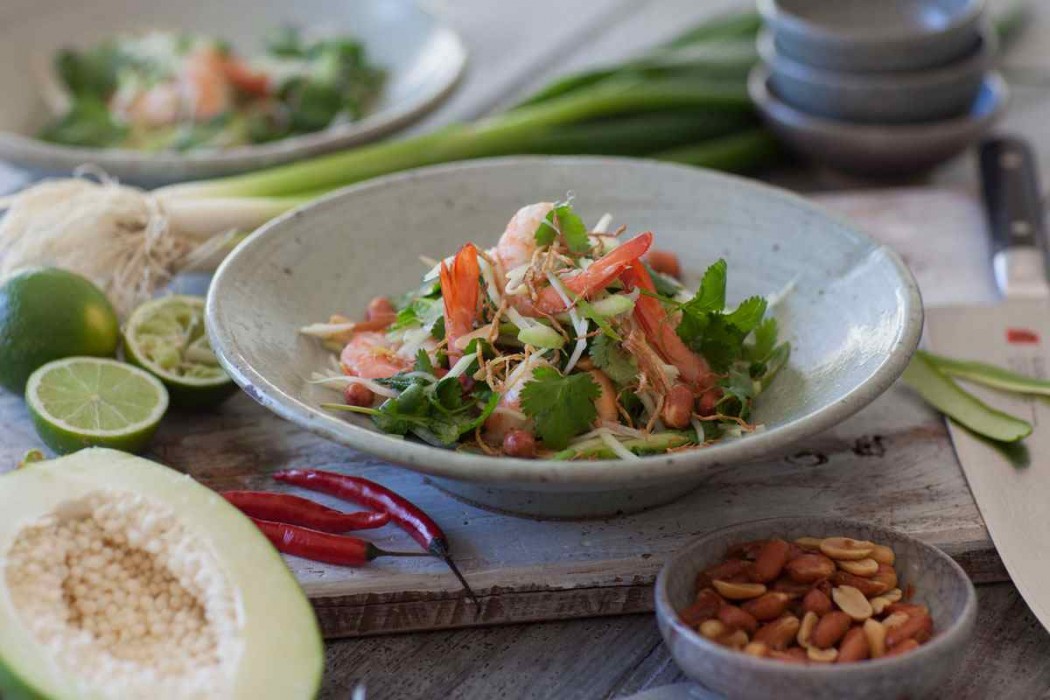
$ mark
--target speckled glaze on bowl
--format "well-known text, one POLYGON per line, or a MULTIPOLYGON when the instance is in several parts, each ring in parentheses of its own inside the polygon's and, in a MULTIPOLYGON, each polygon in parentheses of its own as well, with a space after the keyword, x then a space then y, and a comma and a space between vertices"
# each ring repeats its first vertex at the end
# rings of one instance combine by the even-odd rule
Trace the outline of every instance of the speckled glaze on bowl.
POLYGON ((467 50, 458 36, 431 8, 431 3, 415 0, 294 0, 177 0, 94 0, 90 2, 41 3, 40 7, 21 11, 0 25, 0 133, 0 158, 39 174, 68 175, 74 168, 89 162, 125 182, 147 186, 233 174, 271 166, 374 139, 412 121, 437 105, 452 89, 466 64, 467 50), (388 71, 386 86, 372 112, 360 120, 270 143, 184 153, 146 153, 132 150, 71 147, 48 143, 34 138, 49 113, 41 97, 45 74, 56 51, 66 47, 88 47, 115 34, 161 28, 197 32, 227 40, 240 51, 258 51, 274 28, 291 25, 321 36, 348 32, 364 43, 371 59, 388 71))
POLYGON ((943 552, 912 537, 884 527, 837 518, 803 517, 757 520, 717 530, 692 542, 666 562, 657 579, 654 593, 658 625, 675 662, 686 675, 731 698, 763 700, 848 700, 928 697, 960 663, 974 628, 977 604, 974 587, 961 567, 943 552), (918 649, 899 657, 841 665, 801 666, 753 657, 726 649, 704 638, 679 620, 676 612, 688 606, 695 596, 695 577, 701 570, 718 562, 730 546, 746 541, 777 536, 788 540, 804 536, 822 537, 840 535, 889 545, 896 551, 896 566, 902 587, 914 585, 916 602, 927 605, 934 620, 934 637, 918 649))
POLYGON ((763 120, 784 144, 801 157, 849 173, 872 176, 896 176, 928 170, 961 153, 986 134, 1005 113, 1009 95, 1006 83, 997 72, 987 73, 970 111, 958 117, 931 122, 909 123, 861 124, 812 115, 789 105, 771 88, 769 70, 761 65, 753 68, 748 81, 749 93, 763 120))
POLYGON ((960 116, 968 111, 981 88, 985 73, 992 65, 995 53, 995 33, 987 29, 980 34, 970 52, 953 62, 937 67, 913 71, 879 72, 844 71, 816 68, 795 60, 777 50, 774 38, 768 30, 760 33, 757 43, 759 53, 771 74, 770 83, 778 96, 791 106, 814 115, 860 123, 902 123, 932 121, 960 116))
POLYGON ((972 46, 982 19, 985 0, 758 0, 758 7, 765 22, 776 35, 781 49, 792 58, 814 66, 837 70, 914 70, 948 63, 966 53, 972 46))
POLYGON ((355 186, 270 222, 252 235, 229 256, 217 272, 207 300, 207 326, 212 344, 227 371, 249 394, 276 413, 326 437, 430 475, 444 488, 470 501, 492 508, 544 517, 586 517, 636 510, 666 502, 699 485, 711 470, 784 449, 793 442, 838 423, 882 393, 904 369, 918 341, 922 320, 921 300, 913 278, 895 253, 864 236, 851 224, 790 193, 744 179, 688 167, 632 159, 527 157, 468 162, 407 172, 355 186), (417 286, 425 269, 418 256, 444 257, 469 240, 486 247, 494 244, 513 213, 524 204, 563 197, 571 189, 585 221, 594 222, 606 211, 633 231, 654 230, 657 246, 677 252, 690 285, 719 256, 728 259, 730 300, 792 289, 775 308, 784 337, 794 345, 790 364, 758 401, 754 416, 767 430, 710 447, 629 461, 568 462, 499 458, 441 449, 379 433, 369 418, 324 412, 318 405, 338 395, 308 383, 312 372, 330 365, 331 355, 296 329, 336 312, 357 315, 374 295, 398 295, 417 286))

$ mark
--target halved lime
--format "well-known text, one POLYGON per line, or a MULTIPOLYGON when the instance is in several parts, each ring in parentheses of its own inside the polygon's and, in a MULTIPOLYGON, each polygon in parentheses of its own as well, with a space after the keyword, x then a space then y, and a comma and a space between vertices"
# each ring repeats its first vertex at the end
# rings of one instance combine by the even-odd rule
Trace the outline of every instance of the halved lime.
POLYGON ((169 296, 144 303, 133 312, 125 325, 124 334, 124 351, 126 360, 156 375, 168 389, 173 405, 186 408, 204 407, 218 404, 235 392, 236 386, 221 367, 209 344, 204 325, 204 298, 191 296, 169 296))
POLYGON ((154 376, 138 368, 113 360, 88 357, 75 357, 49 362, 33 372, 27 383, 25 396, 32 420, 41 439, 57 453, 64 454, 91 446, 103 446, 131 452, 141 451, 148 444, 168 406, 168 394, 163 384, 154 376))

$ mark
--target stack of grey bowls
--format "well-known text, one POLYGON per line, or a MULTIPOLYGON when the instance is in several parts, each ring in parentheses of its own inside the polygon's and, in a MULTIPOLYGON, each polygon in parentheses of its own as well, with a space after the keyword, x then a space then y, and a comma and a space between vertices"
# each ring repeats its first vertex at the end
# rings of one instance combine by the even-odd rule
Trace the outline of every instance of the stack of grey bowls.
POLYGON ((1004 80, 992 70, 996 52, 996 36, 984 17, 984 0, 758 0, 766 28, 759 35, 758 48, 762 61, 749 78, 749 91, 765 121, 787 146, 802 156, 843 171, 878 176, 909 174, 930 168, 960 152, 980 138, 1003 112, 1008 98, 1004 80))

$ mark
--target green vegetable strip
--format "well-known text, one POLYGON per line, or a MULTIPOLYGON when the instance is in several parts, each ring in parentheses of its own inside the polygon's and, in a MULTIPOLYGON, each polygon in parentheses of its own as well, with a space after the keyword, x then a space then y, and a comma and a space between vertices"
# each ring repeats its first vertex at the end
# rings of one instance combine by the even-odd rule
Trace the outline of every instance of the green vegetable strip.
POLYGON ((702 42, 724 41, 738 39, 754 38, 763 23, 757 13, 751 12, 744 12, 720 16, 712 20, 708 20, 684 32, 668 42, 665 46, 671 48, 686 46, 702 42))
POLYGON ((1032 426, 1028 422, 990 407, 979 399, 961 388, 945 374, 940 371, 922 352, 915 355, 903 375, 903 380, 911 387, 928 403, 960 424, 981 435, 1002 442, 1015 442, 1032 433, 1032 426))
MULTIPOLYGON (((669 432, 654 433, 646 438, 636 438, 621 441, 625 448, 638 455, 659 454, 672 449, 696 443, 695 433, 689 432, 669 432)), ((558 460, 589 459, 618 459, 619 457, 606 443, 599 438, 595 438, 578 444, 555 453, 552 458, 558 460)))
POLYGON ((670 112, 647 115, 636 115, 555 127, 538 132, 522 144, 521 153, 558 154, 643 155, 658 150, 668 149, 739 131, 748 120, 736 114, 670 112))
POLYGON ((713 139, 690 146, 676 148, 651 154, 651 158, 734 172, 743 172, 751 170, 774 161, 779 157, 781 151, 779 145, 772 135, 759 127, 739 133, 713 139))
POLYGON ((738 82, 666 81, 602 85, 542 104, 496 116, 471 124, 454 125, 427 135, 367 146, 248 174, 163 188, 157 193, 169 197, 270 196, 289 195, 334 188, 389 173, 420 166, 456 160, 517 153, 520 147, 539 131, 556 126, 612 116, 679 109, 708 110, 740 115, 743 121, 751 121, 752 107, 743 84, 738 82))
POLYGON ((921 355, 943 373, 999 389, 1026 394, 1050 396, 1050 381, 1043 380, 1016 373, 1006 369, 982 362, 958 360, 922 351, 918 351, 921 355))

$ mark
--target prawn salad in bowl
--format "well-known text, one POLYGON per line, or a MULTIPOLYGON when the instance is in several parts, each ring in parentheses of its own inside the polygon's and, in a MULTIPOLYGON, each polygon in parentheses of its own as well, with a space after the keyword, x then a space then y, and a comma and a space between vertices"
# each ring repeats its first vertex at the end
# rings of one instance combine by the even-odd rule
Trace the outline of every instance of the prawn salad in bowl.
MULTIPOLYGON (((361 183, 282 216, 257 229, 226 258, 211 283, 205 316, 210 343, 223 367, 248 395, 279 416, 338 443, 426 475, 436 485, 468 501, 504 511, 543 517, 592 517, 639 510, 667 502, 702 484, 715 470, 746 468, 742 463, 783 452, 844 420, 886 390, 904 369, 918 341, 922 320, 921 300, 910 273, 895 253, 804 198, 752 181, 689 167, 626 158, 590 157, 512 157, 434 166, 361 183), (382 349, 372 355, 392 362, 390 376, 360 377, 375 382, 365 414, 346 406, 342 393, 352 381, 338 363, 353 336, 366 333, 382 349), (542 208, 518 220, 521 248, 505 264, 495 256, 509 217, 524 204, 571 191, 580 225, 559 216, 550 243, 534 238, 547 214, 542 208), (624 389, 640 389, 643 371, 651 394, 683 383, 693 396, 688 426, 668 426, 660 406, 630 399, 624 389), (532 420, 536 459, 511 457, 486 423, 495 416, 512 428, 519 413, 532 420), (533 391, 518 393, 519 408, 501 412, 508 374, 525 361, 525 345, 529 350, 533 391), (628 417, 598 424, 602 387, 588 369, 601 369, 628 417), (411 419, 392 432, 382 430, 371 414, 391 398, 411 419), (443 257, 450 281, 473 278, 469 241, 477 252, 476 307, 470 301, 474 285, 441 285, 440 259, 420 265, 420 254, 443 257), (691 346, 703 323, 723 325, 734 352, 720 354, 718 342, 691 346), (660 361, 659 372, 648 372, 628 346, 632 329, 660 361), (646 454, 630 441, 670 432, 683 444, 646 454), (725 259, 725 307, 701 295, 706 270, 716 264, 706 288, 717 292, 725 259), (676 336, 712 373, 685 374, 700 363, 672 355, 676 336), (657 248, 677 254, 684 289, 670 283, 674 268, 652 252, 657 248), (648 330, 637 321, 647 306, 670 320, 648 330), (632 230, 620 234, 597 224, 606 211, 632 230), (772 374, 785 346, 761 365, 761 354, 789 342, 790 359, 772 374), (603 269, 612 276, 593 290, 577 287, 603 269), (749 412, 733 403, 733 393, 751 387, 749 412), (541 432, 570 422, 554 448, 541 432), (445 324, 445 296, 466 312, 445 324), (441 448, 420 438, 412 427, 425 427, 440 437, 441 448), (614 455, 602 426, 635 458, 614 455), (770 300, 760 320, 744 322, 745 310, 754 316, 763 299, 770 300), (549 270, 533 266, 528 250, 551 261, 549 270), (546 272, 560 282, 570 303, 562 301, 546 272), (564 453, 581 447, 596 450, 589 458, 564 453), (588 328, 577 333, 569 307, 588 328), (448 325, 458 334, 449 358, 448 325), (570 368, 581 335, 587 342, 570 368), (652 280, 654 291, 644 289, 643 270, 652 280), (662 374, 669 387, 654 389, 662 374)), ((369 458, 352 452, 346 458, 360 464, 369 458)))
POLYGON ((300 329, 338 353, 339 373, 318 373, 313 381, 343 390, 343 403, 324 403, 325 409, 365 414, 385 433, 418 438, 431 445, 520 458, 583 459, 630 459, 699 447, 762 428, 750 422, 752 403, 789 359, 789 343, 777 343, 777 324, 764 297, 750 296, 734 308, 726 308, 726 261, 720 259, 707 268, 696 291, 681 285, 681 266, 674 252, 656 249, 651 231, 629 236, 625 225, 610 233, 607 214, 589 231, 570 202, 525 205, 512 217, 495 247, 485 250, 466 242, 453 256, 432 264, 420 287, 395 300, 378 296, 369 303, 364 320, 353 321, 340 314, 300 329))

